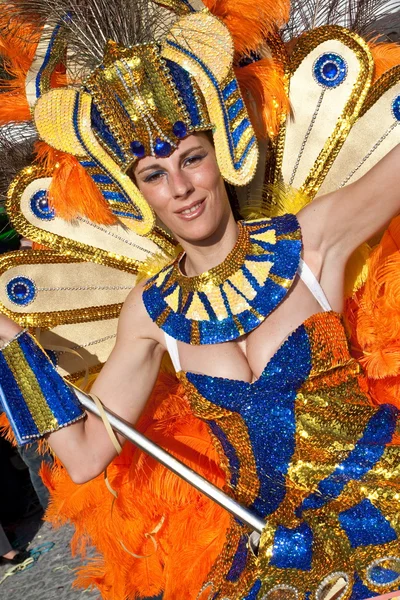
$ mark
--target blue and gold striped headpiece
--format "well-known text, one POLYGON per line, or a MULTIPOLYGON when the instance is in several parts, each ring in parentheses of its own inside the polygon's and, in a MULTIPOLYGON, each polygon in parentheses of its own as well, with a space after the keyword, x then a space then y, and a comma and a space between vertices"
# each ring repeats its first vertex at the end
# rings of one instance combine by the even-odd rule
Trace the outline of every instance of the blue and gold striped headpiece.
POLYGON ((52 146, 98 166, 104 176, 117 186, 121 194, 133 204, 137 213, 137 231, 142 234, 150 233, 154 224, 154 215, 137 188, 125 173, 136 160, 148 155, 165 157, 172 153, 181 139, 197 131, 212 130, 218 163, 223 179, 235 185, 245 185, 253 178, 258 160, 257 142, 233 69, 234 51, 232 37, 226 26, 206 9, 196 12, 187 2, 166 0, 161 3, 177 13, 177 18, 161 41, 126 47, 111 41, 107 43, 102 62, 88 77, 81 89, 61 88, 51 90, 39 97, 34 110, 35 124, 42 139, 52 146))

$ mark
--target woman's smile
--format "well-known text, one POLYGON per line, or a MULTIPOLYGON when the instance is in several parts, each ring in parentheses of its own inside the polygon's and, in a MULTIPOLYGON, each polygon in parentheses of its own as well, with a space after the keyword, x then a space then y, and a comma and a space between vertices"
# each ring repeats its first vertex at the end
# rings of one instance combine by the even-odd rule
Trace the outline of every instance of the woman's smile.
POLYGON ((205 199, 193 202, 189 205, 182 208, 177 211, 175 211, 178 217, 186 221, 190 220, 191 221, 199 217, 204 212, 206 203, 205 199))

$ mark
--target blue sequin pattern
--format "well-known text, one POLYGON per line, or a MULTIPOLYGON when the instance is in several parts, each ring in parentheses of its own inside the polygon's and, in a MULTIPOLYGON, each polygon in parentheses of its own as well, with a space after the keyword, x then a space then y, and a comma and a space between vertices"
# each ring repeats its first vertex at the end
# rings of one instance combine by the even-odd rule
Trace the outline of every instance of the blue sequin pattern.
POLYGON ((214 344, 232 340, 251 331, 261 323, 264 319, 284 298, 296 274, 299 262, 301 249, 301 237, 298 223, 294 214, 281 217, 256 221, 242 222, 238 243, 232 254, 242 253, 243 260, 237 263, 235 256, 228 255, 224 265, 218 267, 219 272, 226 271, 230 275, 220 281, 211 271, 201 277, 209 277, 209 283, 196 289, 191 278, 186 278, 180 273, 179 264, 180 257, 166 267, 146 284, 143 296, 145 306, 151 318, 169 335, 184 342, 196 344, 214 344), (217 294, 222 307, 216 305, 215 294, 217 294))
POLYGON ((74 393, 59 374, 45 353, 27 332, 22 332, 0 352, 0 404, 6 414, 15 434, 18 444, 22 445, 30 443, 36 439, 71 423, 82 417, 84 413, 74 393))
POLYGON ((314 64, 314 78, 324 89, 332 89, 337 87, 344 82, 347 76, 348 69, 347 64, 343 57, 335 53, 325 53, 316 60, 314 64))
POLYGON ((37 292, 35 282, 31 279, 27 277, 23 276, 18 276, 13 278, 7 283, 6 288, 7 295, 10 301, 15 304, 19 306, 26 306, 34 301, 37 292))
POLYGON ((48 195, 47 190, 39 190, 33 194, 30 200, 30 207, 32 212, 35 216, 41 220, 52 220, 55 218, 55 214, 54 209, 51 208, 48 201, 48 195))

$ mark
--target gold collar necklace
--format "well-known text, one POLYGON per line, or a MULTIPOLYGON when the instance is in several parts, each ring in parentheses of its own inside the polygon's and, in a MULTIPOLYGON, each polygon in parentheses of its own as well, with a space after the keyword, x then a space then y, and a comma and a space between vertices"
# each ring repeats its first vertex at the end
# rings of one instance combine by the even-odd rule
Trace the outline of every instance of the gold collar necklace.
POLYGON ((292 284, 297 271, 302 247, 300 227, 295 216, 289 214, 279 217, 238 223, 239 233, 235 246, 222 263, 202 274, 192 277, 184 276, 179 267, 183 253, 148 281, 143 292, 143 301, 152 320, 162 329, 177 340, 193 344, 213 344, 233 340, 253 330, 273 311, 286 295, 292 284))

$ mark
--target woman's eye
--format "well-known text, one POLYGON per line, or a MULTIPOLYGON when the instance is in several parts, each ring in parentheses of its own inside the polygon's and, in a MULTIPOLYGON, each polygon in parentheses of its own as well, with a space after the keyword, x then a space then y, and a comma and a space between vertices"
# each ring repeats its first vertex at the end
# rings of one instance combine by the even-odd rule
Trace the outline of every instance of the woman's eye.
POLYGON ((184 166, 189 166, 196 163, 201 161, 205 156, 206 155, 193 155, 195 156, 190 156, 186 158, 184 162, 184 166))
POLYGON ((155 172, 150 174, 146 177, 144 181, 147 183, 149 183, 157 181, 163 174, 162 170, 158 172, 155 172))

